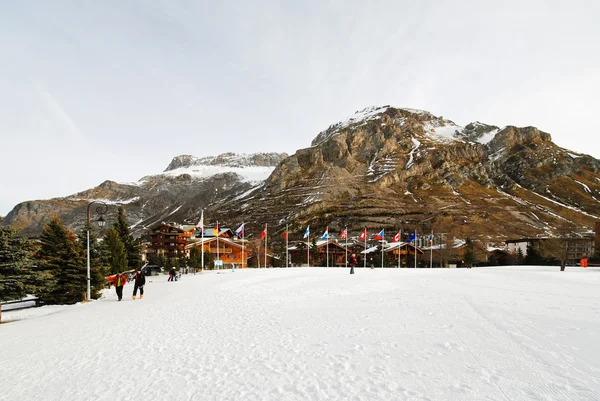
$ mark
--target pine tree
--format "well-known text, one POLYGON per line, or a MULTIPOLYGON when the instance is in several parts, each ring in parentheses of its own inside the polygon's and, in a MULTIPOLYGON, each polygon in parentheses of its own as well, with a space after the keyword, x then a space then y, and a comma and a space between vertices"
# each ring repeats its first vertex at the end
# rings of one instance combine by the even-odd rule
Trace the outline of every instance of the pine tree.
POLYGON ((176 256, 177 262, 177 266, 180 268, 184 268, 186 265, 186 259, 183 251, 177 251, 177 258, 176 256))
POLYGON ((108 273, 113 274, 126 271, 128 269, 127 256, 124 245, 122 242, 116 227, 111 227, 106 232, 103 242, 103 246, 107 255, 108 273))
MULTIPOLYGON (((108 267, 106 262, 107 258, 104 254, 104 250, 98 240, 95 226, 90 222, 86 222, 84 226, 78 235, 78 241, 83 249, 86 259, 87 259, 87 230, 89 229, 90 264, 90 277, 91 295, 92 299, 98 299, 101 295, 101 291, 104 286, 104 278, 108 273, 108 267)), ((87 268, 87 260, 86 261, 86 270, 87 268)))
POLYGON ((467 237, 466 241, 465 248, 464 262, 467 267, 472 267, 476 262, 476 258, 474 249, 474 245, 471 239, 467 237))
POLYGON ((202 256, 200 247, 194 247, 191 249, 189 263, 192 268, 197 269, 201 267, 202 256))
MULTIPOLYGON (((28 238, 18 236, 17 230, 10 226, 0 227, 0 301, 4 301, 20 299, 29 293, 35 291, 34 282, 34 275, 31 267, 32 263, 31 259, 32 253, 31 248, 28 244, 28 238)), ((1 304, 0 306, 0 322, 1 320, 1 304)))
POLYGON ((73 304, 83 300, 87 291, 87 274, 86 263, 83 251, 76 239, 77 238, 73 232, 63 226, 58 217, 54 217, 50 222, 46 224, 40 238, 41 242, 41 248, 39 253, 40 265, 43 274, 44 284, 40 294, 42 301, 48 304, 73 304))
POLYGON ((137 270, 141 265, 141 257, 135 240, 131 234, 128 223, 127 222, 124 208, 121 206, 118 210, 118 215, 117 222, 112 226, 116 229, 120 239, 124 246, 127 258, 127 263, 130 269, 137 270))

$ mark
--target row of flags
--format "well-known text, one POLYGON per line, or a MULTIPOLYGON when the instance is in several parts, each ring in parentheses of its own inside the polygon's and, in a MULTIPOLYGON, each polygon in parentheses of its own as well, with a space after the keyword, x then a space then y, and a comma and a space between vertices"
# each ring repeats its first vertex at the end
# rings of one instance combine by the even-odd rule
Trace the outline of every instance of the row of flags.
MULTIPOLYGON (((236 234, 239 238, 244 233, 245 223, 242 223, 235 231, 236 234)), ((380 232, 375 235, 374 240, 383 240, 385 236, 384 228, 380 232)), ((409 243, 413 242, 417 238, 415 230, 405 242, 409 243)), ((365 228, 360 235, 359 240, 362 241, 366 240, 367 236, 367 229, 365 228)), ((399 231, 392 239, 393 242, 400 242, 401 238, 401 231, 399 231)), ((340 234, 341 239, 346 239, 348 235, 347 226, 340 234)), ((329 238, 328 226, 320 239, 325 240, 329 238)), ((310 224, 305 230, 303 238, 308 238, 310 235, 310 224)), ((203 213, 197 227, 203 230, 204 224, 203 213)), ((218 222, 213 229, 213 235, 218 236, 219 232, 218 222)), ((264 239, 267 234, 267 227, 266 224, 261 234, 261 239, 264 239)), ((433 231, 429 237, 430 247, 433 243, 433 231)), ((283 238, 287 240, 287 230, 284 229, 283 238)))

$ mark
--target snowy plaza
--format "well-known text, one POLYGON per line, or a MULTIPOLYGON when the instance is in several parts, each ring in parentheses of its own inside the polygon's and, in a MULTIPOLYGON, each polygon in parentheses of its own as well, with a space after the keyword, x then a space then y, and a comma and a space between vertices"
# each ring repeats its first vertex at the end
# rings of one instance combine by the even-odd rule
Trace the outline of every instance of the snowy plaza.
POLYGON ((85 304, 43 307, 4 313, 3 319, 11 322, 0 325, 0 400, 441 400, 600 400, 600 269, 569 268, 561 273, 558 267, 517 267, 458 269, 357 269, 353 276, 345 268, 254 269, 213 271, 183 276, 179 282, 167 282, 167 276, 149 276, 144 299, 131 300, 133 285, 126 285, 123 302, 117 302, 114 290, 107 291, 103 299, 85 304))

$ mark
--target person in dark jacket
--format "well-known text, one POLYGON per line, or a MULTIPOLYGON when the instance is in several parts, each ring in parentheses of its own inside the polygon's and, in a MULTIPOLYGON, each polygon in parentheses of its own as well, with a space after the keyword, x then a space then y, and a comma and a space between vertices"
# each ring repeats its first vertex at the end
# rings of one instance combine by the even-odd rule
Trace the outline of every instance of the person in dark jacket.
POLYGON ((140 291, 140 299, 142 299, 144 294, 145 276, 140 269, 135 273, 134 280, 133 300, 137 299, 136 298, 138 287, 140 291))
POLYGON ((126 276, 120 273, 115 274, 117 275, 110 276, 109 275, 108 280, 112 282, 115 285, 116 293, 118 297, 118 301, 122 301, 123 291, 123 287, 127 282, 126 276))
POLYGON ((166 281, 174 281, 175 277, 175 269, 176 268, 172 267, 169 272, 169 279, 166 281))

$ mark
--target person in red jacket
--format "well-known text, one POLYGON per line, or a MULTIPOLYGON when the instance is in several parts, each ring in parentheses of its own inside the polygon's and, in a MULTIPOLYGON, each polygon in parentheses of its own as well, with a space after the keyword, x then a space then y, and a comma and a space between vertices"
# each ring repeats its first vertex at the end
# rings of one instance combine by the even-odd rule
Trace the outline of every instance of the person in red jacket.
POLYGON ((118 301, 122 301, 123 291, 123 287, 126 283, 127 281, 126 276, 125 276, 120 273, 115 274, 117 275, 110 276, 109 275, 108 280, 112 282, 115 285, 116 293, 118 297, 118 301))

